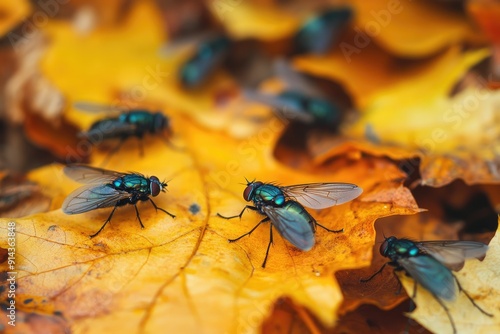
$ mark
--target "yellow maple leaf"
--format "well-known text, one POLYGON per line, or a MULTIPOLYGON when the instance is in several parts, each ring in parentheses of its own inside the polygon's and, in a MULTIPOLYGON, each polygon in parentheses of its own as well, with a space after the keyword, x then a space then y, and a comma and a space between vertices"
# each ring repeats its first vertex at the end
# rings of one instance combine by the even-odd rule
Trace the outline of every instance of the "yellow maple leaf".
POLYGON ((356 12, 354 27, 355 34, 352 39, 340 44, 340 48, 350 54, 357 49, 363 49, 373 40, 393 54, 401 57, 418 58, 434 54, 452 45, 458 45, 464 42, 481 39, 477 31, 464 14, 450 10, 441 4, 428 1, 418 1, 420 2, 394 0, 390 1, 378 0, 368 2, 360 0, 350 0, 356 12))

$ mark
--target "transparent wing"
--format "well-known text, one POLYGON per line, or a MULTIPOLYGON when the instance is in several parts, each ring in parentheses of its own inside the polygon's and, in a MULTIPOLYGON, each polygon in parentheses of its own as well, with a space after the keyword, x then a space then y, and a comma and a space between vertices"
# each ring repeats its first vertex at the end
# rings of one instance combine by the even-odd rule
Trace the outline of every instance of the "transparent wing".
POLYGON ((84 137, 93 138, 115 138, 123 136, 130 136, 136 134, 137 129, 137 125, 129 123, 119 121, 116 119, 108 119, 106 120, 102 120, 95 124, 87 131, 80 134, 80 136, 84 137))
POLYGON ((178 53, 184 52, 190 49, 194 49, 198 45, 208 40, 212 39, 216 37, 221 34, 214 31, 207 31, 199 33, 192 34, 171 40, 161 47, 159 51, 160 55, 165 56, 169 56, 174 55, 178 53))
POLYGON ((422 241, 415 244, 421 249, 452 270, 459 270, 463 265, 466 258, 479 258, 483 257, 488 249, 488 246, 484 243, 472 241, 422 241))
POLYGON ((122 112, 130 110, 126 108, 121 108, 117 106, 113 106, 109 105, 95 103, 79 101, 80 102, 75 102, 73 105, 74 108, 87 112, 122 112))
POLYGON ((273 63, 273 67, 276 74, 280 79, 286 83, 289 89, 293 90, 298 91, 309 97, 313 97, 322 99, 326 98, 320 91, 314 88, 315 85, 307 78, 303 75, 295 71, 286 60, 282 59, 278 59, 273 63))
POLYGON ((360 195, 363 190, 359 187, 353 184, 345 183, 311 183, 309 184, 303 184, 280 187, 285 194, 299 202, 304 206, 316 209, 321 209, 345 203, 354 199, 360 195))
POLYGON ((314 122, 314 116, 305 112, 305 111, 298 109, 295 104, 284 98, 277 96, 269 94, 262 93, 257 91, 248 89, 244 89, 243 92, 245 99, 252 101, 261 103, 274 108, 276 113, 283 115, 286 119, 299 121, 305 123, 310 123, 314 122))
MULTIPOLYGON (((285 205, 282 207, 276 207, 268 206, 261 208, 270 219, 274 226, 283 237, 296 247, 304 251, 309 251, 314 245, 314 232, 310 224, 310 217, 308 213, 300 207, 290 207, 290 205, 285 205), (306 214, 301 214, 299 210, 303 210, 306 214)), ((287 202, 293 204, 295 203, 287 202)))
POLYGON ((99 183, 107 183, 111 182, 117 178, 123 176, 125 173, 120 173, 113 171, 103 169, 84 165, 78 164, 72 164, 74 165, 69 165, 64 168, 64 172, 67 176, 76 181, 82 183, 92 184, 99 183))
POLYGON ((68 196, 63 203, 62 208, 63 212, 67 214, 76 214, 90 211, 95 209, 115 206, 118 201, 130 197, 130 194, 124 191, 120 191, 106 185, 88 185, 77 189, 70 194, 68 196))
POLYGON ((446 300, 455 300, 456 289, 453 275, 449 269, 431 256, 420 255, 417 256, 402 258, 397 261, 408 273, 414 280, 436 296, 446 300))

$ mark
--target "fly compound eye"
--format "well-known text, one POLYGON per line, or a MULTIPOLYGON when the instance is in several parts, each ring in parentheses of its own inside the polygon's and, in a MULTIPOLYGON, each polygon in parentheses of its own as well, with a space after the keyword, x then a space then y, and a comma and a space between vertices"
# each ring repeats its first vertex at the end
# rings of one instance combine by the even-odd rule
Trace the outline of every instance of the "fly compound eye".
POLYGON ((254 192, 258 187, 262 185, 262 182, 249 182, 243 193, 243 196, 246 201, 251 201, 254 194, 254 192))
POLYGON ((251 184, 247 186, 244 191, 243 196, 246 201, 250 201, 251 200, 251 196, 254 188, 253 184, 251 184))
POLYGON ((394 247, 394 243, 397 239, 396 237, 392 236, 390 237, 385 239, 385 240, 380 247, 380 251, 381 255, 386 256, 387 256, 387 254, 390 250, 390 249, 394 247))
POLYGON ((156 176, 151 176, 150 179, 150 192, 152 196, 156 196, 161 192, 162 188, 161 184, 159 180, 156 176))
POLYGON ((385 255, 388 249, 389 245, 388 240, 385 240, 380 247, 380 253, 382 256, 386 256, 385 255))
POLYGON ((393 242, 397 239, 393 236, 390 237, 385 239, 385 240, 380 247, 380 254, 384 256, 386 256, 389 250, 393 243, 393 242))

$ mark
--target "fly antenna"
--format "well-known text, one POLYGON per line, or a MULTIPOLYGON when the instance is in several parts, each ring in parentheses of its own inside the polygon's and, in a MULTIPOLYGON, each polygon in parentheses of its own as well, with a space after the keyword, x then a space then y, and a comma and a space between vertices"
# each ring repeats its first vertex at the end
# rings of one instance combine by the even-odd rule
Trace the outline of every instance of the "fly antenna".
POLYGON ((247 183, 245 184, 240 183, 240 184, 245 185, 249 185, 249 184, 254 182, 256 180, 254 179, 253 181, 249 181, 246 177, 244 177, 247 183))
POLYGON ((167 181, 165 181, 165 178, 162 182, 162 191, 168 191, 167 187, 169 182, 171 181, 171 179, 167 181))

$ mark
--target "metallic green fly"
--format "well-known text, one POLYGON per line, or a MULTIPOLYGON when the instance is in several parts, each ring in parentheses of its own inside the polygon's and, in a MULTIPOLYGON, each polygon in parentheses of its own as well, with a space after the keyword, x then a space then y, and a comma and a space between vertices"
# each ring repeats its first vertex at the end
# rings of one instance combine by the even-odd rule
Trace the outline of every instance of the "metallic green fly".
POLYGON ((265 216, 257 225, 248 232, 235 239, 229 239, 230 242, 234 242, 250 234, 262 223, 270 221, 270 239, 262 266, 265 267, 270 247, 273 242, 273 225, 283 237, 296 247, 304 251, 308 251, 314 246, 315 240, 314 236, 317 226, 335 234, 344 230, 331 230, 320 224, 305 210, 304 206, 315 209, 322 209, 347 202, 357 197, 362 193, 362 189, 354 184, 342 183, 316 183, 287 186, 279 186, 258 181, 248 182, 243 194, 245 201, 252 201, 254 205, 247 205, 237 216, 224 216, 218 213, 219 217, 226 219, 241 217, 247 209, 256 211, 265 216))
POLYGON ((431 293, 446 312, 452 326, 454 334, 457 331, 453 320, 443 300, 450 301, 455 300, 458 291, 462 291, 476 308, 484 314, 491 317, 492 315, 488 313, 478 306, 473 299, 461 286, 458 280, 453 274, 451 270, 457 270, 462 267, 466 258, 479 258, 484 256, 489 246, 479 242, 469 241, 429 241, 415 242, 408 239, 398 238, 392 236, 385 239, 380 248, 380 254, 392 260, 384 264, 380 269, 367 279, 362 279, 361 282, 368 282, 381 272, 387 264, 396 268, 393 270, 404 270, 415 282, 415 287, 412 298, 415 298, 416 292, 416 284, 419 284, 431 293))
POLYGON ((137 218, 142 229, 144 227, 137 208, 138 201, 150 201, 156 210, 160 210, 174 218, 176 217, 167 211, 157 206, 150 197, 155 197, 166 190, 167 182, 162 182, 155 176, 147 177, 141 174, 135 173, 122 173, 84 165, 77 164, 64 167, 65 174, 75 181, 88 184, 70 193, 63 203, 62 209, 65 214, 77 214, 86 212, 101 208, 113 207, 113 209, 101 228, 94 234, 90 236, 92 238, 98 235, 112 218, 117 207, 128 205, 134 205, 137 218))

